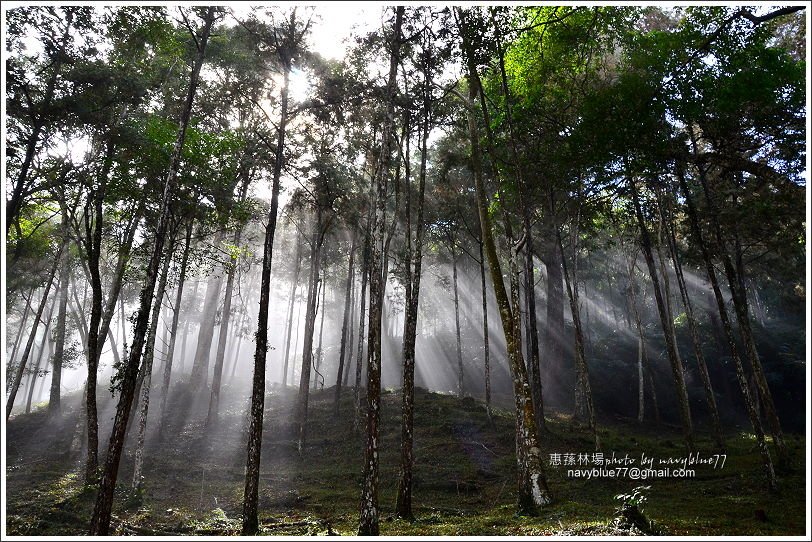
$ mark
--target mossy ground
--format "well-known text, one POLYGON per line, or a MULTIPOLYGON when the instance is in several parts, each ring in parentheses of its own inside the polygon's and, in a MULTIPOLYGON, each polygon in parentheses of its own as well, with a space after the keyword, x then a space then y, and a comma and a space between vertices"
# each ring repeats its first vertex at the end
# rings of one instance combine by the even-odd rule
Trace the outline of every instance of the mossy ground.
MULTIPOLYGON (((510 411, 496 410, 491 424, 480 402, 417 390, 416 396, 414 521, 397 520, 393 514, 399 463, 400 395, 396 392, 383 393, 380 474, 381 535, 485 535, 620 534, 611 524, 619 503, 615 496, 642 485, 651 485, 643 510, 663 535, 803 535, 805 531, 805 443, 801 437, 788 436, 793 464, 779 472, 780 493, 768 494, 753 439, 746 433, 727 434, 728 454, 724 468, 696 467, 696 478, 632 480, 627 478, 590 480, 568 477, 566 467, 548 465, 549 453, 593 453, 591 436, 565 416, 549 417, 542 445, 549 486, 555 501, 536 517, 515 516, 514 422, 510 411)), ((176 415, 164 429, 171 436, 162 444, 152 437, 147 444, 143 491, 134 494, 130 488, 134 447, 129 442, 122 459, 114 512, 116 534, 239 534, 245 455, 245 404, 228 406, 216 430, 204 431, 202 420, 181 413, 179 392, 169 410, 176 415)), ((267 396, 259 510, 263 535, 352 534, 356 533, 362 458, 362 436, 353 432, 351 392, 344 394, 338 421, 331 416, 333 389, 315 392, 311 397, 308 445, 301 456, 297 450, 291 418, 294 390, 275 390, 267 396)), ((78 403, 77 398, 62 418, 50 421, 42 410, 12 418, 7 427, 7 533, 11 535, 85 535, 96 492, 82 484, 82 451, 71 447, 78 403)), ((686 455, 677 429, 642 427, 629 421, 600 427, 603 455, 673 457, 686 455)), ((697 446, 704 457, 715 453, 709 436, 701 434, 697 446)))

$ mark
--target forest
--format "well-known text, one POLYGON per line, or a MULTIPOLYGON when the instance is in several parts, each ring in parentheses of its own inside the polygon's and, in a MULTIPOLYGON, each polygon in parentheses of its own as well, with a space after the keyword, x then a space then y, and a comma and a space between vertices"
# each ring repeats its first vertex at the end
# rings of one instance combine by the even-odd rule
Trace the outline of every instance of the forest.
POLYGON ((340 5, 18 5, 4 8, 5 139, 3 536, 498 535, 776 535, 809 537, 809 470, 807 24, 806 3, 684 6, 600 5, 487 6, 344 4, 340 5))

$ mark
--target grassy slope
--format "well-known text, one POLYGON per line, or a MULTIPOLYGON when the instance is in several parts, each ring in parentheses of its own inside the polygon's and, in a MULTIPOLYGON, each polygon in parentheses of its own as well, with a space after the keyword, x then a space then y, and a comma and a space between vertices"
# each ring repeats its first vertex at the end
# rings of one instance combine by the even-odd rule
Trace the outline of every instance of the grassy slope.
MULTIPOLYGON (((613 497, 639 485, 652 485, 644 511, 666 535, 803 535, 805 512, 803 439, 788 437, 796 465, 780 475, 781 492, 776 496, 766 494, 754 442, 745 435, 730 434, 727 464, 723 469, 698 468, 696 479, 592 480, 568 478, 565 467, 547 467, 549 484, 556 500, 536 518, 516 518, 513 512, 515 473, 513 420, 509 412, 497 411, 491 427, 481 403, 418 390, 416 401, 415 523, 392 518, 397 482, 400 432, 399 425, 400 396, 395 392, 383 395, 380 486, 381 534, 483 535, 592 534, 620 534, 610 526, 618 502, 613 497)), ((137 496, 128 489, 132 470, 132 445, 125 448, 114 515, 117 534, 238 534, 242 498, 244 463, 244 405, 231 405, 217 433, 205 438, 200 421, 172 421, 166 431, 177 436, 164 445, 148 441, 145 468, 145 491, 137 496)), ((271 393, 267 402, 260 496, 260 520, 266 534, 354 534, 357 522, 362 445, 360 436, 354 436, 349 421, 334 422, 329 415, 333 390, 323 390, 312 396, 308 446, 302 458, 298 455, 289 418, 293 391, 271 393)), ((94 499, 94 490, 81 487, 81 451, 70 448, 71 434, 38 412, 13 418, 7 426, 7 534, 42 535, 84 534, 94 499)), ((620 423, 601 430, 604 455, 683 456, 679 433, 620 423)), ((589 435, 563 417, 547 420, 551 433, 542 440, 545 465, 550 453, 592 453, 589 435)), ((701 453, 712 454, 711 440, 704 436, 699 442, 701 453)), ((351 409, 351 393, 345 394, 342 410, 348 420, 351 409)), ((69 412, 61 422, 72 427, 76 420, 69 412)), ((180 417, 177 400, 172 412, 180 417)))

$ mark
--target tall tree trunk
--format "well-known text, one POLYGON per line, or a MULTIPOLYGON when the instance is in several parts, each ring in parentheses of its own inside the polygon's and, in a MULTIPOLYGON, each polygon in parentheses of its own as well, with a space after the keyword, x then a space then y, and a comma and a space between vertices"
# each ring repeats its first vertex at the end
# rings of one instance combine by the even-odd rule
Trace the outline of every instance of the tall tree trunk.
POLYGON ((8 420, 12 411, 15 399, 19 389, 28 359, 30 355, 37 332, 38 326, 42 321, 42 315, 48 300, 48 295, 54 280, 56 273, 65 245, 61 244, 55 256, 53 265, 49 273, 49 277, 44 288, 28 339, 25 348, 17 365, 13 382, 9 394, 6 405, 6 419, 8 420))
MULTIPOLYGON (((466 60, 469 89, 468 127, 478 210, 484 245, 505 338, 514 394, 516 414, 517 478, 517 510, 523 514, 534 514, 542 507, 551 502, 551 496, 547 487, 540 450, 531 393, 520 345, 515 334, 516 320, 519 316, 511 307, 503 281, 501 267, 496 250, 482 175, 482 158, 479 145, 479 132, 475 116, 471 107, 479 95, 481 103, 485 104, 477 71, 465 13, 459 8, 454 8, 459 17, 464 56, 466 60)), ((492 146, 492 138, 488 137, 490 149, 492 146)), ((485 125, 489 126, 489 118, 485 118, 485 125)), ((483 107, 483 114, 488 110, 483 107)))
POLYGON ((653 256, 651 240, 642 210, 635 180, 630 175, 628 179, 640 234, 640 242, 651 280, 666 345, 667 352, 675 385, 682 424, 683 434, 687 449, 691 453, 695 452, 694 434, 687 391, 682 364, 676 349, 674 341, 673 324, 664 301, 653 256))
POLYGON ((170 215, 169 206, 173 196, 182 151, 207 43, 217 8, 209 7, 205 12, 202 32, 198 40, 199 45, 191 75, 189 87, 179 125, 179 129, 163 191, 158 224, 155 241, 146 272, 146 283, 142 289, 139 301, 139 309, 134 332, 130 356, 124 368, 115 419, 109 443, 105 466, 91 520, 90 535, 103 536, 109 534, 113 497, 124 440, 125 433, 135 389, 136 381, 150 315, 151 303, 157 279, 166 235, 169 227, 170 215))
POLYGON ((161 309, 166 288, 170 263, 172 259, 175 239, 172 233, 170 237, 163 263, 159 282, 152 309, 152 318, 145 348, 143 366, 141 370, 144 376, 141 391, 139 427, 135 452, 134 467, 132 485, 133 489, 138 490, 142 488, 143 478, 142 473, 147 421, 148 417, 153 364, 158 326, 161 316, 161 309))
MULTIPOLYGON (((283 69, 280 99, 280 117, 277 129, 277 138, 272 180, 272 197, 264 239, 257 332, 255 336, 254 375, 253 373, 250 417, 243 508, 243 521, 241 535, 246 536, 255 535, 259 527, 257 512, 263 420, 264 414, 266 363, 268 344, 267 336, 273 242, 275 236, 281 175, 284 158, 285 135, 288 119, 288 97, 291 66, 291 57, 282 58, 283 69)), ((291 13, 286 40, 289 47, 286 54, 293 54, 296 46, 296 8, 291 13)))
POLYGON ((517 148, 517 142, 512 114, 512 103, 505 66, 504 49, 501 43, 501 31, 499 25, 491 13, 492 21, 497 39, 498 62, 502 94, 504 99, 505 111, 505 118, 507 122, 511 155, 517 177, 518 199, 522 221, 522 228, 525 247, 525 301, 527 325, 526 345, 529 371, 528 370, 538 432, 545 430, 542 387, 540 376, 540 360, 535 303, 535 286, 533 257, 534 253, 529 196, 529 189, 517 148))
POLYGON ((391 39, 389 68, 385 102, 386 114, 382 129, 380 155, 373 180, 376 190, 374 219, 371 226, 370 299, 368 342, 366 440, 360 504, 359 536, 375 536, 379 534, 378 491, 378 447, 380 411, 381 357, 381 323, 385 277, 383 246, 385 240, 386 178, 388 174, 393 138, 397 68, 400 62, 401 30, 405 8, 399 5, 395 10, 396 15, 391 39))
POLYGON ((532 236, 529 216, 525 216, 523 222, 526 250, 524 262, 525 266, 524 274, 525 278, 525 306, 527 311, 526 320, 527 324, 526 341, 528 356, 528 370, 538 432, 540 433, 546 430, 544 417, 543 394, 540 372, 540 357, 537 324, 535 290, 535 278, 534 273, 532 236))
POLYGON ((103 220, 103 203, 107 182, 112 166, 112 158, 115 147, 111 138, 106 147, 99 187, 92 192, 85 214, 85 226, 86 236, 84 241, 92 294, 88 333, 88 392, 86 400, 88 428, 88 453, 85 471, 85 484, 91 484, 97 482, 98 468, 98 429, 97 406, 97 377, 99 361, 104 342, 100 327, 103 315, 103 296, 100 266, 103 220), (94 209, 93 213, 88 212, 91 205, 94 209))
MULTIPOLYGON (((686 312, 686 317, 698 368, 703 386, 706 401, 712 422, 712 432, 714 440, 720 452, 725 452, 725 444, 722 433, 722 429, 716 400, 707 366, 702 350, 699 328, 695 318, 676 244, 676 238, 673 223, 673 219, 666 223, 662 206, 660 206, 660 220, 666 224, 668 245, 682 302, 686 312)), ((660 193, 657 198, 661 200, 660 193)))
MULTIPOLYGON (((55 348, 52 365, 52 374, 48 410, 50 414, 58 414, 61 410, 61 381, 66 333, 67 304, 69 295, 70 263, 69 252, 64 252, 59 280, 60 288, 59 305, 56 328, 55 348)), ((63 238, 63 243, 69 243, 69 221, 67 211, 64 205, 61 205, 61 227, 63 238)))
POLYGON ((736 375, 744 400, 747 413, 756 437, 756 442, 762 459, 769 490, 777 490, 777 485, 773 464, 766 442, 763 427, 752 396, 741 358, 738 351, 722 293, 718 282, 714 265, 703 237, 696 208, 691 194, 686 182, 683 170, 678 164, 677 171, 677 177, 684 196, 694 239, 700 250, 707 274, 713 290, 723 328, 735 367, 736 375))
MULTIPOLYGON (((227 266, 227 277, 219 333, 208 413, 207 417, 206 426, 216 422, 219 414, 219 407, 220 391, 224 362, 226 345, 228 337, 228 326, 231 315, 231 306, 233 294, 234 282, 239 257, 232 258, 227 266)), ((242 182, 238 202, 243 203, 247 195, 250 178, 248 169, 244 169, 242 182)), ((243 225, 237 223, 233 238, 233 245, 239 248, 241 240, 243 225)))
POLYGON ((31 406, 34 390, 42 363, 45 351, 48 350, 50 356, 51 346, 51 340, 49 333, 53 319, 54 306, 57 305, 58 300, 54 300, 49 310, 40 347, 38 351, 37 357, 33 372, 31 374, 28 381, 26 402, 25 409, 26 414, 30 413, 31 406))
POLYGON ((322 289, 321 296, 321 308, 317 307, 317 312, 321 311, 320 321, 318 345, 316 350, 317 354, 315 358, 314 376, 313 383, 313 390, 317 389, 318 385, 317 378, 321 378, 321 384, 323 389, 325 381, 321 369, 321 365, 324 357, 323 350, 323 337, 326 303, 326 278, 323 273, 321 289, 322 289))
MULTIPOLYGON (((580 316, 580 307, 578 291, 577 262, 577 247, 575 239, 577 238, 577 225, 575 231, 571 233, 572 237, 573 267, 571 275, 569 271, 561 237, 560 230, 556 226, 556 233, 558 241, 562 265, 563 275, 573 321, 575 344, 575 363, 576 375, 575 398, 575 409, 574 418, 579 421, 586 422, 592 432, 596 450, 600 450, 600 441, 597 431, 594 406, 588 367, 586 363, 584 341, 583 328, 580 316)), ((576 223, 581 215, 579 211, 576 223)))
POLYGON ((457 366, 457 394, 461 399, 464 395, 464 381, 463 364, 461 348, 461 336, 459 310, 458 279, 456 260, 456 252, 454 246, 455 240, 452 240, 451 248, 452 262, 453 291, 454 295, 455 332, 456 342, 457 366))
POLYGON ((339 412, 339 405, 342 388, 342 381, 344 374, 344 368, 346 349, 350 324, 350 317, 351 295, 353 283, 354 271, 354 260, 357 236, 354 231, 351 243, 347 277, 345 283, 345 301, 343 313, 341 336, 340 342, 339 361, 337 371, 335 396, 334 397, 333 415, 337 417, 339 412))
MULTIPOLYGON (((11 355, 8 360, 13 364, 17 358, 18 350, 25 332, 28 321, 28 317, 31 311, 33 298, 36 288, 36 286, 32 286, 26 299, 26 305, 18 328, 18 332, 13 346, 11 355)), ((12 381, 7 381, 7 388, 8 388, 12 381)))
MULTIPOLYGON (((178 370, 179 374, 183 374, 185 372, 186 358, 186 347, 189 335, 190 321, 189 317, 186 315, 185 319, 181 345, 180 358, 179 360, 180 364, 178 370)), ((190 300, 190 303, 194 303, 197 297, 197 293, 200 285, 200 280, 194 280, 194 286, 190 300)))
POLYGON ((644 417, 644 394, 645 394, 643 381, 644 375, 647 381, 651 392, 652 406, 654 411, 656 423, 659 425, 660 421, 659 409, 650 362, 646 353, 644 332, 638 307, 634 277, 634 270, 636 266, 637 256, 636 250, 634 258, 630 259, 629 270, 629 290, 630 303, 634 318, 634 322, 638 336, 638 379, 639 383, 638 412, 638 421, 642 424, 644 417))
POLYGON ((287 379, 290 348, 290 342, 293 324, 293 311, 295 303, 296 293, 301 267, 301 254, 302 243, 301 234, 298 234, 296 242, 295 265, 291 288, 288 310, 285 351, 284 356, 283 376, 282 381, 283 386, 287 386, 288 378, 287 379))
POLYGON ((321 282, 321 247, 322 243, 321 226, 321 208, 318 206, 314 224, 313 236, 311 242, 310 267, 310 280, 308 286, 307 303, 305 315, 305 324, 303 342, 303 350, 297 406, 298 439, 297 444, 299 453, 302 453, 306 438, 306 431, 309 397, 309 391, 311 371, 313 367, 313 343, 317 313, 319 290, 321 282))
MULTIPOLYGON (((217 313, 220 306, 220 295, 222 284, 222 275, 218 275, 207 282, 206 294, 202 314, 190 380, 191 391, 197 393, 207 386, 212 344, 217 313)), ((224 236, 223 230, 219 230, 215 237, 214 246, 219 248, 223 242, 224 236)))
POLYGON ((352 323, 356 321, 357 288, 356 286, 355 273, 354 273, 352 282, 350 308, 347 343, 348 349, 346 353, 346 365, 343 376, 343 387, 347 388, 349 383, 349 377, 351 370, 354 352, 354 333, 355 327, 352 323))
POLYGON ((193 221, 190 217, 186 223, 186 228, 184 246, 179 273, 178 283, 176 287, 175 298, 173 306, 173 317, 171 325, 169 342, 165 356, 161 390, 160 411, 158 430, 158 437, 161 441, 164 436, 164 430, 167 422, 166 417, 166 407, 169 393, 175 346, 180 313, 191 245, 191 239, 193 227, 193 221))
POLYGON ((492 422, 491 399, 490 359, 490 357, 487 293, 486 285, 485 262, 483 251, 483 243, 480 238, 479 247, 479 261, 482 297, 483 331, 484 374, 485 386, 485 397, 487 417, 492 422))
POLYGON ((424 201, 427 165, 427 150, 429 129, 431 75, 428 58, 424 69, 423 112, 421 128, 421 152, 418 188, 417 217, 414 246, 412 246, 411 197, 410 180, 408 174, 405 191, 406 255, 407 279, 406 283, 404 325, 402 349, 403 367, 401 433, 401 459, 396 506, 396 512, 399 518, 409 519, 413 518, 412 507, 413 469, 414 463, 413 438, 414 416, 414 387, 416 356, 415 351, 422 266, 422 249, 424 233, 424 201))
POLYGON ((734 265, 723 238, 721 227, 718 220, 718 213, 707 180, 705 170, 699 167, 699 178, 708 207, 710 223, 730 290, 739 330, 742 340, 757 386, 762 405, 764 409, 776 449, 779 465, 787 465, 789 461, 789 455, 783 435, 779 419, 757 349, 750 322, 750 318, 744 279, 744 269, 739 247, 733 247, 737 254, 737 266, 734 265))
POLYGON ((548 195, 547 208, 544 223, 545 236, 542 255, 547 273, 546 292, 546 322, 542 350, 545 354, 546 362, 553 386, 560 385, 560 375, 564 365, 563 345, 562 341, 565 333, 564 320, 564 298, 561 260, 555 225, 555 202, 552 189, 548 195))
MULTIPOLYGON (((361 400, 360 393, 363 364, 363 355, 364 333, 366 318, 366 294, 369 275, 370 245, 370 232, 368 231, 365 235, 364 247, 361 270, 361 290, 358 344, 356 355, 355 372, 355 383, 353 391, 353 399, 355 410, 353 421, 353 431, 360 431, 361 415, 361 400)), ((367 224, 371 224, 370 220, 367 224)))

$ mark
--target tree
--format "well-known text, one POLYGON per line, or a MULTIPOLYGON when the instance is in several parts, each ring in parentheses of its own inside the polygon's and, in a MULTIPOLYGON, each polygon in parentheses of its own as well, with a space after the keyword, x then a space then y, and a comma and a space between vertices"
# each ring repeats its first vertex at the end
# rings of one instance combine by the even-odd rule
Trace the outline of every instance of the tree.
POLYGON ((495 246, 482 175, 482 158, 479 146, 479 132, 473 106, 478 96, 480 82, 470 35, 472 28, 470 15, 459 9, 455 10, 461 34, 467 69, 469 92, 467 112, 471 149, 471 158, 476 189, 478 210, 486 254, 506 342, 511 373, 516 411, 516 444, 518 476, 517 506, 519 513, 536 514, 538 509, 550 503, 551 499, 542 465, 534 409, 520 344, 516 335, 518 315, 516 304, 512 307, 505 288, 500 264, 495 246))
POLYGON ((165 239, 169 227, 170 213, 169 207, 173 194, 182 151, 205 53, 205 48, 215 21, 219 13, 217 8, 210 7, 201 12, 202 26, 198 35, 194 37, 198 47, 191 73, 185 105, 180 118, 179 129, 169 168, 164 185, 158 224, 154 245, 147 269, 146 282, 140 293, 138 317, 136 321, 130 356, 121 376, 120 395, 103 474, 99 486, 99 490, 91 520, 90 535, 107 535, 109 531, 113 496, 127 423, 134 394, 139 365, 151 310, 150 304, 154 292, 165 239))
POLYGON ((386 270, 383 266, 383 247, 385 231, 386 193, 386 178, 388 174, 393 138, 395 99, 397 88, 397 69, 400 61, 401 31, 405 9, 401 6, 395 8, 395 18, 390 39, 389 56, 389 67, 385 98, 386 115, 381 128, 381 149, 372 182, 375 189, 375 208, 370 229, 370 241, 369 292, 370 298, 368 344, 366 438, 358 536, 374 536, 379 534, 378 499, 378 443, 380 416, 381 326, 385 274, 386 270))
POLYGON ((274 60, 282 76, 282 85, 280 91, 280 109, 275 148, 275 157, 272 178, 272 194, 264 240, 257 330, 255 340, 254 371, 252 387, 249 434, 244 497, 242 535, 255 535, 259 527, 257 513, 259 474, 265 392, 265 368, 267 352, 267 336, 271 266, 278 208, 278 203, 283 162, 286 131, 289 115, 289 81, 294 62, 301 50, 310 27, 310 19, 303 24, 297 18, 297 9, 290 10, 287 20, 269 29, 262 29, 258 39, 266 45, 273 48, 274 60))

